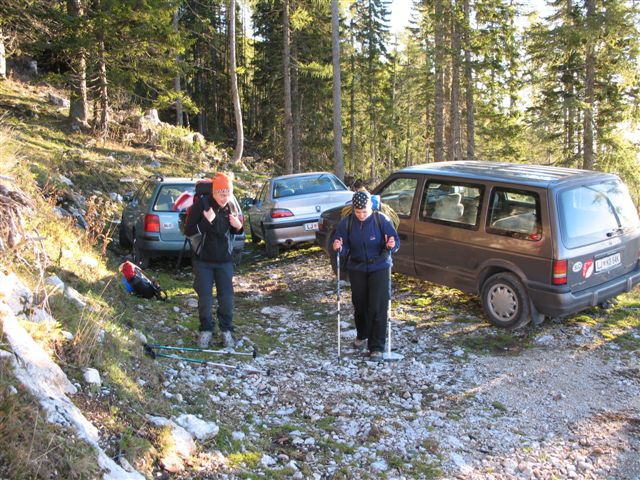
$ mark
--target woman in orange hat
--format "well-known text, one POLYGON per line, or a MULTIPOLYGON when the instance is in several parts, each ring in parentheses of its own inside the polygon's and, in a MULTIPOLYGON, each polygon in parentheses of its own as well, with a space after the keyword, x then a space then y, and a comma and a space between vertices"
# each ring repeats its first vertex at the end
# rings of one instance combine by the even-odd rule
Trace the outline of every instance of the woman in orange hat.
POLYGON ((242 233, 243 225, 236 212, 232 211, 230 201, 233 191, 233 177, 218 171, 212 179, 212 196, 202 196, 202 201, 194 203, 187 218, 185 232, 187 236, 202 234, 202 242, 198 252, 192 256, 194 275, 194 288, 198 296, 198 307, 200 323, 200 333, 198 341, 199 348, 207 348, 213 335, 214 325, 212 316, 213 300, 212 288, 215 283, 218 304, 217 318, 223 342, 224 348, 232 348, 236 345, 232 335, 233 329, 233 249, 232 235, 242 233))

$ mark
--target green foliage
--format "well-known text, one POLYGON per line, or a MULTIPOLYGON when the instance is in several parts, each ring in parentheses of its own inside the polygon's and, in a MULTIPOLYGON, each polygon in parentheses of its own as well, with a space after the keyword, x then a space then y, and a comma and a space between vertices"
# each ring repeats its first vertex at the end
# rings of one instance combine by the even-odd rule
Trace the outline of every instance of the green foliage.
POLYGON ((6 359, 0 359, 0 476, 17 479, 50 479, 53 472, 58 477, 73 480, 98 478, 101 470, 96 461, 96 452, 82 440, 70 435, 62 427, 46 422, 46 413, 41 410, 36 401, 23 388, 14 386, 9 371, 11 367, 6 359), (18 392, 13 394, 10 389, 14 389, 18 392))
POLYGON ((639 45, 637 8, 625 2, 616 0, 605 4, 597 3, 595 15, 589 19, 584 4, 553 4, 552 22, 542 19, 535 21, 527 32, 527 52, 531 61, 529 70, 532 98, 529 122, 538 139, 531 139, 533 144, 545 144, 549 162, 567 166, 582 166, 584 110, 591 109, 593 114, 595 157, 595 168, 616 171, 619 158, 621 170, 627 170, 624 166, 629 155, 628 149, 616 139, 618 129, 624 121, 637 121, 636 94, 639 70, 637 61, 639 45), (595 105, 586 103, 584 82, 588 48, 593 48, 595 59, 595 105))

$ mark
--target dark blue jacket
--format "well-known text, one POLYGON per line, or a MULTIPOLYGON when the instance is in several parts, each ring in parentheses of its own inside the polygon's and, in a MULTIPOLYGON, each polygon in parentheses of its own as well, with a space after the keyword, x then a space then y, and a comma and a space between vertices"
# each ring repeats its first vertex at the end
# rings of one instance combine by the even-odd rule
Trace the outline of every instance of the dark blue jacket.
POLYGON ((341 219, 331 242, 337 238, 342 238, 343 246, 341 254, 341 260, 348 256, 347 269, 364 272, 372 272, 391 267, 392 263, 391 255, 386 253, 395 253, 400 248, 400 242, 397 232, 387 217, 379 212, 375 211, 363 223, 353 216, 350 235, 348 231, 349 215, 341 219), (385 236, 395 236, 395 248, 390 252, 386 249, 385 236), (374 215, 378 215, 380 222, 376 222, 374 215))

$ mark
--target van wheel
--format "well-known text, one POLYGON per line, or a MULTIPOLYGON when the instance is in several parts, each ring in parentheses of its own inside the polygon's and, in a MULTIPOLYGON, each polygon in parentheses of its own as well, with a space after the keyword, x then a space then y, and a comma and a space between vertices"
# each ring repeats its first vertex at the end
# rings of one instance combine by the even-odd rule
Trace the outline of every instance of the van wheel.
POLYGON ((265 251, 268 258, 276 258, 279 254, 279 246, 276 242, 276 244, 270 243, 267 239, 266 233, 265 232, 264 227, 262 227, 262 231, 263 239, 265 243, 265 251))
POLYGON ((494 275, 487 279, 483 285, 481 293, 481 298, 484 311, 491 323, 501 328, 515 329, 520 328, 527 324, 530 320, 530 308, 528 295, 523 284, 514 274, 503 272, 494 275))

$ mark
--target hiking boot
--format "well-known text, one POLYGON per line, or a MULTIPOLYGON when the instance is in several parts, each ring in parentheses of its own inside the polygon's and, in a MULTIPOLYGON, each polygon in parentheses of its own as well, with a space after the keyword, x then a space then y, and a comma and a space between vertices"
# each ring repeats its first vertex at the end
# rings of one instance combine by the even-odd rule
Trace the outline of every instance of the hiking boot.
POLYGON ((354 349, 359 351, 363 351, 367 349, 368 340, 366 339, 360 339, 356 338, 353 342, 352 346, 353 346, 354 349))
POLYGON ((222 334, 223 347, 226 348, 234 348, 235 346, 235 341, 233 338, 231 331, 223 331, 222 334))
POLYGON ((205 349, 209 347, 210 342, 212 338, 212 332, 210 331, 201 331, 199 335, 198 342, 198 347, 202 349, 205 349))
POLYGON ((377 361, 379 362, 383 360, 384 359, 383 352, 379 351, 374 351, 370 352, 370 360, 373 361, 377 361))

